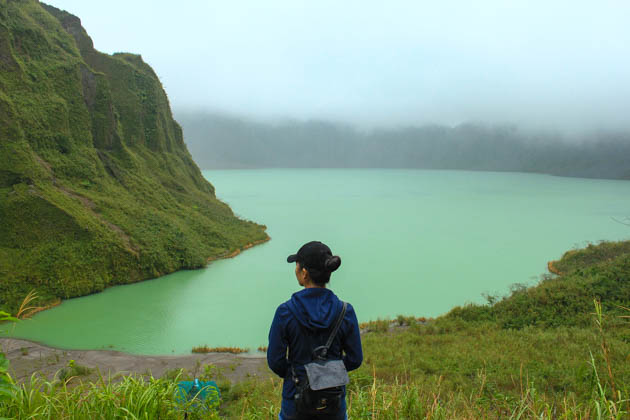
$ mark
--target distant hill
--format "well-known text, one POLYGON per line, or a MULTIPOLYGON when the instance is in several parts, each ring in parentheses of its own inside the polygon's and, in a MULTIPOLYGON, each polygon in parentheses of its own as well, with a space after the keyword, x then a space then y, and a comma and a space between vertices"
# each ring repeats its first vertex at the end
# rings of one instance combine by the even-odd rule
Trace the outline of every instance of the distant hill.
POLYGON ((180 269, 205 266, 207 259, 228 254, 250 243, 267 239, 264 226, 238 219, 227 205, 216 199, 213 186, 204 179, 185 146, 180 126, 173 120, 166 94, 152 69, 137 55, 124 53, 109 55, 98 52, 76 16, 32 0, 1 1, 0 14, 0 308, 12 309, 33 288, 47 301, 92 293, 114 284, 127 283, 154 277, 180 269))
POLYGON ((630 179, 630 133, 598 133, 571 139, 555 134, 527 134, 512 126, 489 126, 477 124, 465 124, 453 127, 435 125, 392 129, 380 129, 369 132, 362 132, 350 126, 322 121, 290 122, 268 124, 219 114, 177 111, 177 117, 184 130, 186 142, 196 162, 203 168, 327 167, 376 168, 413 168, 532 172, 568 176, 595 178, 630 179))

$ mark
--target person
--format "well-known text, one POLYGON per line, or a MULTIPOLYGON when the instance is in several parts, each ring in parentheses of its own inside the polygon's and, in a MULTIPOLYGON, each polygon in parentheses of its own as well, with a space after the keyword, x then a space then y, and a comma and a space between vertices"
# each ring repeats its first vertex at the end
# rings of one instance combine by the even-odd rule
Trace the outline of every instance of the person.
MULTIPOLYGON (((270 329, 267 359, 270 369, 283 379, 282 400, 279 420, 327 419, 334 420, 347 419, 344 387, 340 406, 337 413, 312 417, 302 415, 297 412, 295 399, 296 389, 295 379, 302 381, 306 376, 304 365, 312 361, 312 351, 317 347, 325 344, 343 308, 343 302, 326 286, 330 279, 331 273, 341 265, 340 256, 333 256, 329 247, 321 242, 313 241, 303 245, 296 254, 290 255, 286 261, 290 263, 296 262, 295 275, 299 284, 303 289, 293 294, 289 300, 278 306, 270 329)), ((341 325, 329 349, 328 358, 342 360, 348 372, 361 366, 363 356, 358 321, 353 307, 348 303, 341 325)))

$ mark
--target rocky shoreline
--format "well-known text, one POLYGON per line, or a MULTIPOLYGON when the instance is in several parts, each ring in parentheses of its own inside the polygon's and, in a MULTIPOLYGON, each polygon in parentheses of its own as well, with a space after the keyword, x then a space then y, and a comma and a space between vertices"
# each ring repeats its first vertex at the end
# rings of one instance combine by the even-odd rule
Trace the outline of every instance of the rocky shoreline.
POLYGON ((205 365, 214 365, 221 375, 232 382, 238 382, 254 376, 265 376, 271 374, 267 367, 264 355, 237 355, 226 353, 218 353, 156 356, 150 355, 136 355, 110 350, 67 350, 46 346, 27 340, 7 338, 0 338, 0 351, 4 352, 10 363, 9 371, 13 378, 19 382, 28 380, 33 374, 40 373, 51 381, 59 371, 68 366, 72 359, 76 365, 84 366, 92 370, 90 374, 79 377, 83 380, 96 380, 101 375, 105 378, 120 375, 136 374, 156 377, 161 377, 178 369, 186 369, 193 377, 197 373, 202 373, 205 365))

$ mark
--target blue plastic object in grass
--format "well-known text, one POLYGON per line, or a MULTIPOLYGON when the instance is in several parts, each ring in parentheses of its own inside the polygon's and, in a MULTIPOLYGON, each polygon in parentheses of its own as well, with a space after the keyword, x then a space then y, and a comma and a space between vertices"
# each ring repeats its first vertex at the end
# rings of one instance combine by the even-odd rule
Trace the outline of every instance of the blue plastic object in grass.
POLYGON ((199 381, 198 379, 194 379, 194 381, 182 381, 178 383, 178 387, 175 398, 178 403, 182 404, 186 404, 195 400, 198 402, 202 402, 206 407, 218 406, 220 398, 220 391, 215 381, 199 381))

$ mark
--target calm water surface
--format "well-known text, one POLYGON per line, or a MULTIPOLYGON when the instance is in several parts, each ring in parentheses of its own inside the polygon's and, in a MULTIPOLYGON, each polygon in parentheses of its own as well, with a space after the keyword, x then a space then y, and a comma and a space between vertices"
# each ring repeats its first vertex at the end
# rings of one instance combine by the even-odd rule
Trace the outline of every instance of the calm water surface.
POLYGON ((187 354, 194 345, 256 347, 266 344, 269 325, 277 305, 299 289, 293 273, 294 265, 286 263, 286 256, 308 240, 324 240, 343 260, 341 268, 332 275, 331 289, 354 305, 361 321, 404 314, 436 316, 459 304, 483 301, 482 293, 506 293, 512 283, 534 284, 546 270, 546 261, 559 258, 564 251, 591 241, 624 239, 630 236, 630 229, 612 220, 630 214, 630 182, 553 177, 543 175, 450 171, 390 170, 235 170, 229 171, 204 171, 204 175, 215 185, 218 197, 229 203, 239 216, 267 225, 271 241, 247 251, 233 259, 214 262, 206 269, 181 272, 137 284, 110 288, 99 294, 66 301, 59 307, 36 315, 33 320, 20 323, 12 335, 60 347, 85 349, 110 348, 139 354, 187 354))

